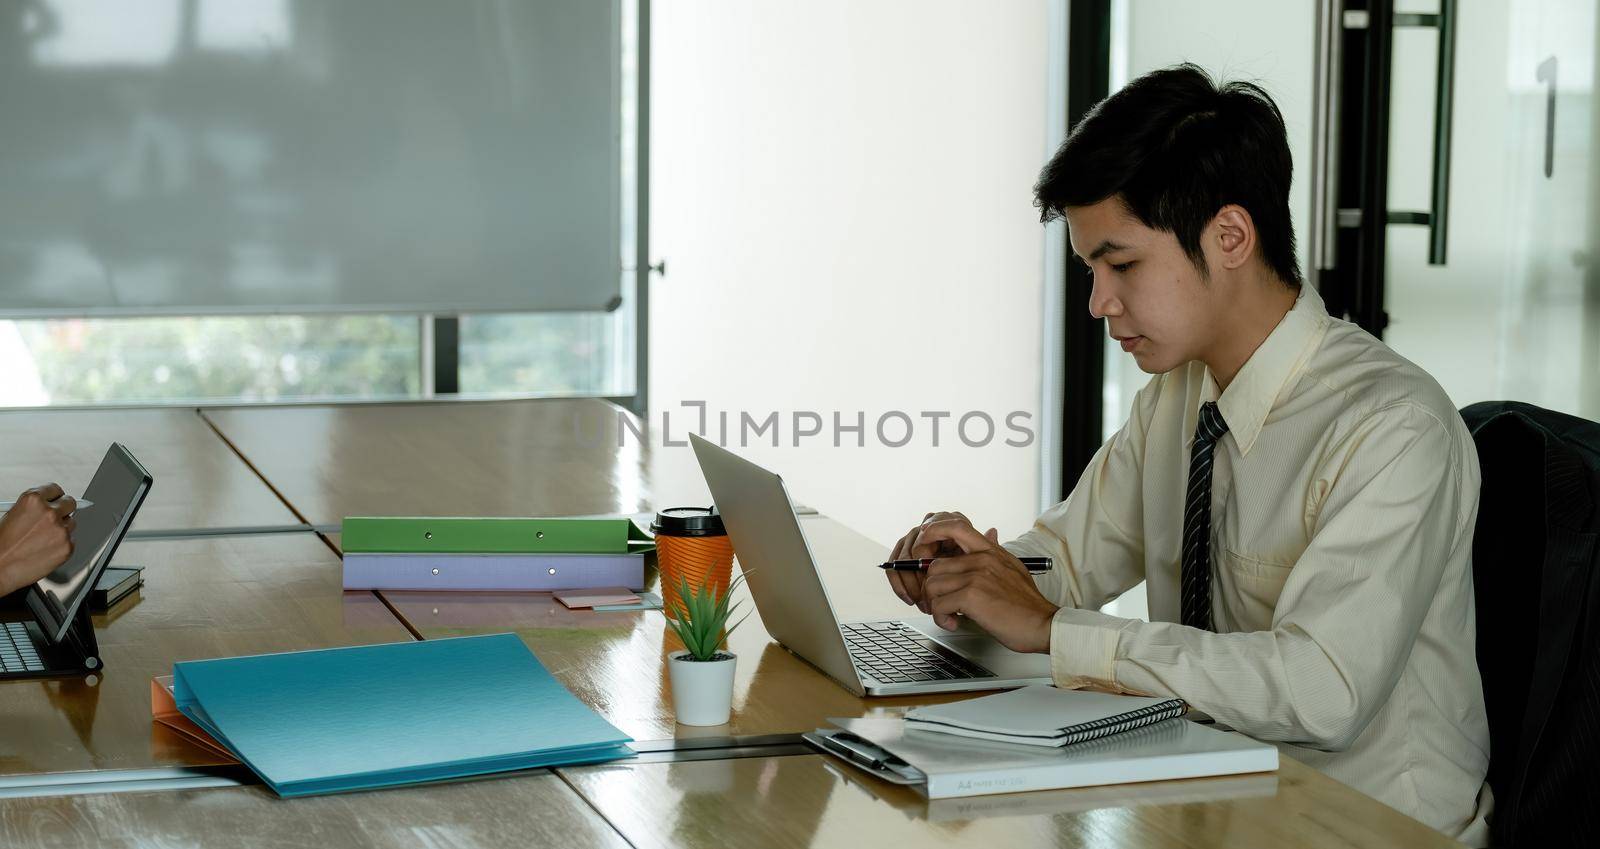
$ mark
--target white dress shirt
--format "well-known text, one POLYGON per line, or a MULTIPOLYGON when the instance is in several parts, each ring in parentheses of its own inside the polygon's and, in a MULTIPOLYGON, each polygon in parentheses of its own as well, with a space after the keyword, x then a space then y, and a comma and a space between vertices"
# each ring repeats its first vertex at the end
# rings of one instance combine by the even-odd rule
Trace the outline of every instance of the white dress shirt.
POLYGON ((1451 400, 1431 377, 1361 329, 1329 316, 1319 295, 1309 287, 1222 393, 1199 361, 1155 377, 1137 394, 1129 420, 1096 454, 1071 494, 1005 547, 1015 553, 1053 556, 1057 569, 1036 579, 1043 594, 1062 607, 1052 623, 1050 652, 1057 685, 1179 696, 1198 709, 1444 832, 1474 845, 1487 843, 1489 732, 1475 652, 1474 598, 1470 554, 1480 479, 1475 447, 1451 400), (1201 403, 1215 401, 1230 429, 1215 447, 1211 539, 1213 632, 1180 625, 1180 543, 1190 451, 1201 403), (1118 618, 1094 610, 1144 580, 1151 622, 1118 618))

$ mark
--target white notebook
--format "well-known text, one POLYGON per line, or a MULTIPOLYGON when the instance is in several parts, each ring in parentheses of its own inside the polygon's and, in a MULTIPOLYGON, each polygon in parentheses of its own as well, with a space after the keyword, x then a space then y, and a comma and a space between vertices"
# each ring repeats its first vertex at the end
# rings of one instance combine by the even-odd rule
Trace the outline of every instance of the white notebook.
MULTIPOLYGON (((890 781, 911 785, 931 799, 1274 771, 1278 768, 1278 749, 1241 735, 1209 728, 1184 719, 1173 719, 1110 737, 1060 749, 987 741, 912 730, 900 718, 830 719, 840 729, 904 761, 895 774, 879 770, 868 770, 890 781)), ((838 731, 824 729, 804 736, 809 740, 838 731)), ((865 770, 866 766, 851 758, 845 762, 865 770)))
POLYGON ((1182 715, 1188 709, 1181 699, 1118 695, 1087 691, 1060 689, 1047 685, 1036 685, 994 695, 936 706, 914 708, 905 714, 909 729, 1004 742, 1056 747, 1080 743, 1150 725, 1182 715))

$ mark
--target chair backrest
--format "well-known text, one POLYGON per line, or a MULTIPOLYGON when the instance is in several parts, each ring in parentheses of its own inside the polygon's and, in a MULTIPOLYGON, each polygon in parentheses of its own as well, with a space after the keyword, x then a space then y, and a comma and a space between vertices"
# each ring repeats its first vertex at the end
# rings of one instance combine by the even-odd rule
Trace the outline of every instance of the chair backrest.
POLYGON ((1484 689, 1491 744, 1489 783, 1498 801, 1513 799, 1513 782, 1532 677, 1537 644, 1542 566, 1545 554, 1543 464, 1544 440, 1516 419, 1502 417, 1473 432, 1479 449, 1482 484, 1473 547, 1473 563, 1477 629, 1477 658, 1484 689))
POLYGON ((1600 594, 1600 575, 1596 575, 1596 533, 1600 528, 1593 491, 1600 464, 1600 424, 1514 402, 1488 402, 1462 410, 1477 446, 1482 474, 1482 490, 1473 546, 1478 658, 1492 743, 1488 781, 1496 798, 1492 827, 1496 846, 1585 845, 1600 835, 1600 594))

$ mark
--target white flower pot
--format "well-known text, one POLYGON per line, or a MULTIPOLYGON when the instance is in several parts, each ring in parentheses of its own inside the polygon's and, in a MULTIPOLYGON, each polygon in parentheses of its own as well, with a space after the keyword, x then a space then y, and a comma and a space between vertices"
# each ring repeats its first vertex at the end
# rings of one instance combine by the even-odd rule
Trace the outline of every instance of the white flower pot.
POLYGON ((724 659, 703 662, 694 660, 687 650, 671 653, 668 664, 676 721, 681 724, 699 726, 713 726, 726 724, 730 718, 736 658, 732 653, 724 652, 724 659))

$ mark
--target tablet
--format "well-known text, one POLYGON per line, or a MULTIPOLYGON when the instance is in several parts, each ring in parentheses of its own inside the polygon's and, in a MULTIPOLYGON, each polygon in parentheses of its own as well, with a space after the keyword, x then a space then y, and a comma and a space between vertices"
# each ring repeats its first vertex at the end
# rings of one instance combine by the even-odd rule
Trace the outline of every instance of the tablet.
POLYGON ((27 603, 46 639, 53 645, 61 643, 90 592, 119 545, 152 484, 152 477, 123 445, 113 443, 83 494, 94 506, 76 511, 77 526, 72 536, 75 551, 67 560, 33 586, 27 596, 27 603))

